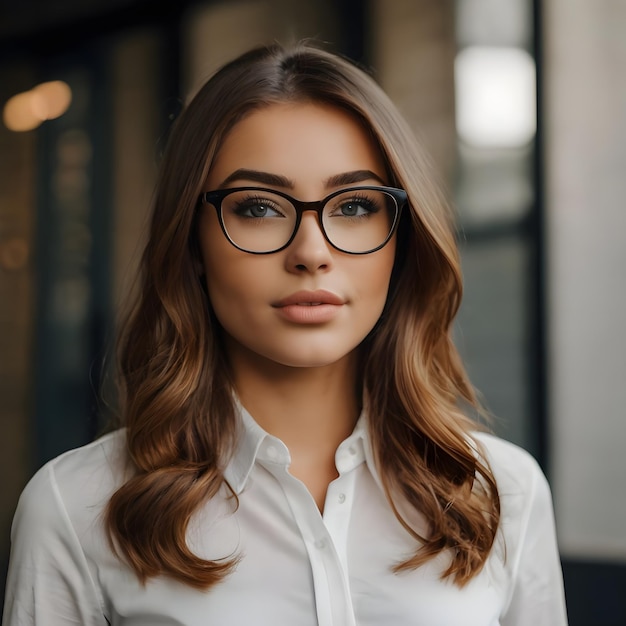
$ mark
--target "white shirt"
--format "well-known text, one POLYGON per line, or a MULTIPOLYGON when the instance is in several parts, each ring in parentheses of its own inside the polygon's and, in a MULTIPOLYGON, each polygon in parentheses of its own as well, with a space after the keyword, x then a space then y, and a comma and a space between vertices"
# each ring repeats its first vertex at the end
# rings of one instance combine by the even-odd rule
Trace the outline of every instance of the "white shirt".
MULTIPOLYGON (((439 577, 449 561, 444 554, 415 570, 394 574, 390 567, 415 552, 415 542, 399 524, 385 498, 373 462, 365 418, 361 418, 352 435, 337 448, 336 465, 340 476, 329 485, 323 516, 303 483, 289 474, 289 453, 283 442, 264 432, 243 409, 245 431, 224 477, 239 495, 240 504, 236 511, 226 487, 192 518, 187 536, 190 547, 204 558, 242 557, 233 573, 209 591, 200 591, 165 577, 150 579, 144 588, 129 568, 112 555, 101 518, 109 497, 124 480, 125 432, 120 430, 49 462, 33 477, 21 496, 12 530, 12 548, 3 625, 8 626, 114 625, 137 626, 179 625, 192 626, 456 626, 561 626, 567 623, 549 487, 536 463, 525 451, 492 436, 478 434, 497 481, 501 499, 501 523, 494 547, 483 570, 462 589, 439 577)), ((411 520, 425 530, 424 522, 417 513, 411 520)))

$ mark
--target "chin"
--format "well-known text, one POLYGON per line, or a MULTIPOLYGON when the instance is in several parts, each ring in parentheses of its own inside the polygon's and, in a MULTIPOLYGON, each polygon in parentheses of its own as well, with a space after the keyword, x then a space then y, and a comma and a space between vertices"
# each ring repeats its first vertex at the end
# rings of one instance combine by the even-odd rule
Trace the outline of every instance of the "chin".
POLYGON ((339 355, 323 355, 297 356, 291 355, 280 358, 270 359, 275 362, 286 367, 302 369, 310 369, 328 367, 338 363, 348 356, 345 354, 339 355))
POLYGON ((269 360, 284 366, 294 368, 321 368, 331 366, 340 363, 349 357, 354 351, 354 347, 350 346, 343 350, 337 345, 325 348, 319 344, 308 349, 302 345, 294 347, 291 351, 288 345, 283 348, 280 352, 274 351, 266 353, 265 357, 269 360))
POLYGON ((259 341, 252 337, 237 338, 227 334, 227 350, 234 359, 243 362, 248 362, 253 368, 263 370, 276 366, 297 369, 309 369, 330 367, 344 362, 354 354, 357 346, 351 341, 343 341, 334 332, 332 336, 304 336, 300 334, 296 336, 266 336, 264 341, 259 341))

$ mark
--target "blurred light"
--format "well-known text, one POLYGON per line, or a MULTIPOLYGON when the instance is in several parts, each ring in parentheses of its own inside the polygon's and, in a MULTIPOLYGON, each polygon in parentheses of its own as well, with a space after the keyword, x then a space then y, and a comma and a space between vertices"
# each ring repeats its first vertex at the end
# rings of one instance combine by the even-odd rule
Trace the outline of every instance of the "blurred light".
POLYGON ((27 131, 37 128, 43 121, 59 117, 66 112, 71 103, 72 95, 70 87, 64 81, 50 81, 38 85, 29 91, 17 94, 6 102, 3 112, 3 120, 6 127, 14 131, 27 131))
POLYGON ((72 97, 72 93, 70 87, 64 81, 51 81, 49 82, 41 83, 32 90, 36 97, 36 104, 38 112, 43 119, 54 119, 59 117, 66 112, 71 103, 72 97))
POLYGON ((33 93, 29 91, 17 94, 6 102, 3 112, 3 120, 6 127, 11 130, 16 131, 26 131, 31 130, 39 126, 43 120, 39 117, 33 109, 33 93))
POLYGON ((516 147, 526 145, 534 136, 536 129, 536 103, 535 66, 533 58, 521 48, 471 46, 460 51, 455 60, 456 113, 457 130, 461 139, 468 144, 480 147, 516 147))

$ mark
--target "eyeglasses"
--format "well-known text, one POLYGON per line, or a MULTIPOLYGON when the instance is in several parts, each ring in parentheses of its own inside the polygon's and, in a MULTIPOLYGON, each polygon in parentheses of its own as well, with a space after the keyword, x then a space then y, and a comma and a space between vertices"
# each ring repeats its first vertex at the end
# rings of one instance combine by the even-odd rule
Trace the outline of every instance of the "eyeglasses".
POLYGON ((316 202, 302 202, 280 191, 253 187, 235 188, 212 191, 201 194, 199 202, 213 205, 217 212, 220 225, 225 235, 232 245, 241 250, 253 254, 270 254, 286 248, 296 236, 304 211, 316 211, 324 238, 336 249, 349 254, 368 254, 380 249, 390 240, 398 224, 402 208, 407 202, 407 193, 400 189, 378 186, 360 186, 337 191, 316 202))

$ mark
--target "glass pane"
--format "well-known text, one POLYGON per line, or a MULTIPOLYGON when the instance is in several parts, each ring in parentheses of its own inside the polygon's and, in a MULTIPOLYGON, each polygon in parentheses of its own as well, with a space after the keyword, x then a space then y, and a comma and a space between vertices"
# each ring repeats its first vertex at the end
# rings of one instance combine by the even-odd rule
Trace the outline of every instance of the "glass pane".
POLYGON ((465 282, 465 296, 457 322, 456 340, 473 383, 482 394, 485 405, 494 416, 493 429, 500 435, 524 447, 532 452, 536 450, 536 433, 532 432, 531 408, 534 404, 529 374, 528 349, 529 308, 527 282, 529 259, 527 244, 520 237, 509 237, 496 240, 477 242, 462 247, 462 259, 465 282))
POLYGON ((531 211, 534 200, 531 166, 532 166, 532 146, 518 149, 499 150, 495 149, 487 150, 460 145, 456 199, 460 221, 463 227, 472 230, 485 227, 500 226, 508 222, 518 223, 531 211))

